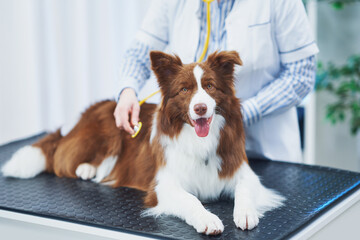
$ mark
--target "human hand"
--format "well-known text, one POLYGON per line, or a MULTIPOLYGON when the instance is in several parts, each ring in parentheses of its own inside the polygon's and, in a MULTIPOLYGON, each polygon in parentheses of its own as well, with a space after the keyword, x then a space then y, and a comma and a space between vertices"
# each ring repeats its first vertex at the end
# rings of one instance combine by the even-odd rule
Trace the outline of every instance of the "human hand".
POLYGON ((119 129, 123 129, 130 134, 133 135, 135 132, 131 126, 136 126, 138 125, 140 109, 140 105, 139 104, 134 90, 130 88, 125 88, 127 89, 124 89, 120 96, 119 100, 116 107, 114 111, 114 114, 116 125, 119 129), (129 118, 130 114, 131 116, 129 120, 129 118))

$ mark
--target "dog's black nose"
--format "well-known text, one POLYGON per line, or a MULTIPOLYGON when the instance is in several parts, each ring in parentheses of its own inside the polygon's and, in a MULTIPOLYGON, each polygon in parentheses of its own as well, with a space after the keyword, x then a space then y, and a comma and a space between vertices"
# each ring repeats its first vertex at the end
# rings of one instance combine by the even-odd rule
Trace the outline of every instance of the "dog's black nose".
POLYGON ((201 116, 205 114, 206 114, 207 110, 207 105, 203 103, 199 103, 201 104, 197 104, 194 106, 194 110, 197 115, 201 116))

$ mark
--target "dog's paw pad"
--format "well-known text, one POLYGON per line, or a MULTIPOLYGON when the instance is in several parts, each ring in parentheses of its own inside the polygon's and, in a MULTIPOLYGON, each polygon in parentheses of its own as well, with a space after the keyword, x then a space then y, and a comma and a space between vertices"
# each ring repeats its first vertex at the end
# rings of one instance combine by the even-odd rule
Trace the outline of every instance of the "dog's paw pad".
POLYGON ((259 215, 256 210, 249 208, 245 209, 241 209, 234 212, 234 219, 235 225, 239 228, 243 230, 250 230, 254 228, 258 225, 259 221, 259 215))
POLYGON ((198 215, 196 220, 194 226, 197 231, 197 232, 202 233, 208 235, 217 235, 223 232, 224 230, 224 226, 221 220, 215 215, 209 212, 208 213, 200 215, 198 215))
POLYGON ((83 163, 78 166, 75 173, 76 173, 76 176, 84 180, 88 180, 94 178, 96 174, 96 167, 95 167, 92 165, 87 163, 83 163))

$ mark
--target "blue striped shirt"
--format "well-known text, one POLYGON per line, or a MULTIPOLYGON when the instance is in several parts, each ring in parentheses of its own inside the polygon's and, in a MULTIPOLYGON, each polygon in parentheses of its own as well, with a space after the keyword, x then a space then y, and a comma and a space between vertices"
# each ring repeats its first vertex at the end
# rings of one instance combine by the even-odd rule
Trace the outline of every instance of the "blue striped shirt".
MULTIPOLYGON (((315 56, 310 57, 291 63, 281 64, 281 70, 279 77, 265 86, 254 96, 242 102, 242 109, 245 126, 249 126, 257 122, 263 117, 280 111, 284 111, 299 104, 306 95, 312 90, 315 79, 315 56)), ((135 41, 126 52, 120 72, 120 94, 124 88, 133 88, 137 94, 151 74, 149 52, 156 49, 145 42, 135 41)), ((213 0, 211 8, 211 33, 209 47, 207 53, 211 53, 217 50, 226 50, 227 35, 225 25, 226 18, 231 11, 235 0, 223 0, 219 3, 213 0)), ((202 1, 200 18, 201 22, 200 27, 200 38, 194 61, 199 58, 204 47, 206 34, 206 6, 202 1)))
POLYGON ((286 110, 301 103, 302 99, 312 90, 315 82, 315 75, 316 71, 315 56, 310 56, 310 57, 294 62, 281 65, 281 71, 279 77, 265 86, 253 97, 242 102, 242 109, 245 126, 250 126, 258 121, 263 117, 272 113, 286 110))

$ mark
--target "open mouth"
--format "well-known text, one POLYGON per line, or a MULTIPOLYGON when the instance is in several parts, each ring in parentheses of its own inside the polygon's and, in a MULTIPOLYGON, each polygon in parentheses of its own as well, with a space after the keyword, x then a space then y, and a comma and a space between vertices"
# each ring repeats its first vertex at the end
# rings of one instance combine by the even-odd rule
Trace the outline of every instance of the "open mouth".
POLYGON ((193 126, 194 126, 196 134, 200 137, 206 137, 208 134, 210 129, 210 125, 213 118, 213 114, 210 118, 199 118, 195 120, 194 121, 191 117, 189 118, 192 125, 193 126))

